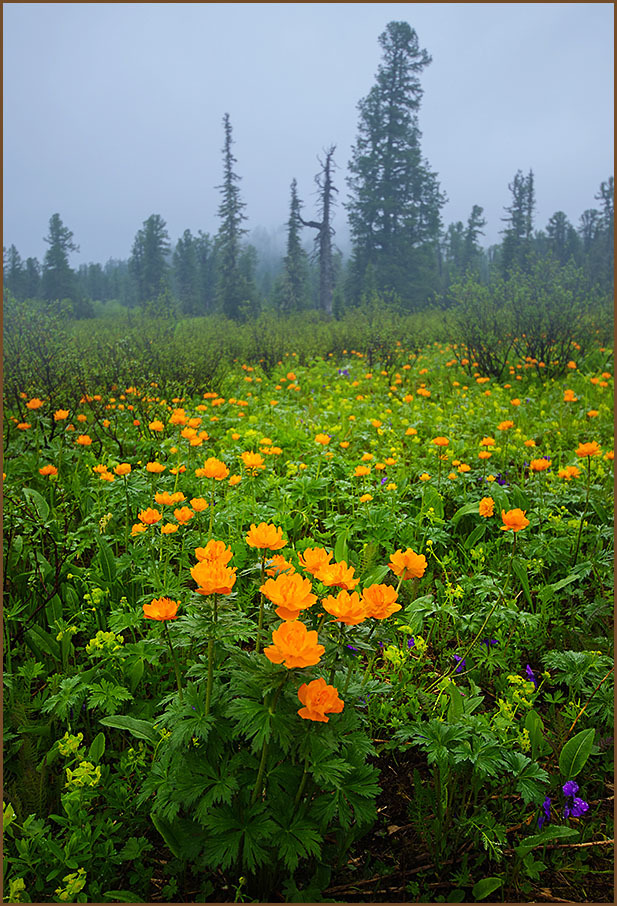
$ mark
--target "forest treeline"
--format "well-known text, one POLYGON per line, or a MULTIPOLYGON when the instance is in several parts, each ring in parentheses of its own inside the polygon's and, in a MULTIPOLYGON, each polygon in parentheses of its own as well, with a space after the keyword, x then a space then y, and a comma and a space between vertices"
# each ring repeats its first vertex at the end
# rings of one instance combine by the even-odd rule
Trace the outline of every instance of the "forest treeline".
POLYGON ((372 89, 358 104, 358 132, 348 165, 346 201, 340 201, 335 144, 325 147, 318 162, 316 208, 309 213, 298 194, 297 179, 291 180, 285 254, 248 240, 246 205, 242 198, 230 116, 224 115, 223 173, 216 234, 186 230, 173 244, 161 214, 151 214, 137 231, 128 259, 70 266, 69 255, 78 250, 73 233, 56 212, 50 217, 44 260, 22 259, 15 245, 3 249, 4 287, 16 299, 61 304, 63 311, 79 319, 147 306, 160 314, 170 313, 186 317, 216 314, 238 321, 252 320, 263 310, 286 315, 313 310, 338 318, 371 299, 380 299, 403 313, 448 306, 460 299, 460 286, 471 278, 481 287, 525 278, 546 263, 551 273, 556 267, 574 270, 580 291, 612 295, 614 260, 614 177, 600 183, 594 206, 583 211, 575 227, 563 211, 556 211, 542 229, 536 225, 534 173, 518 170, 508 187, 511 202, 504 208, 502 241, 485 249, 481 241, 486 223, 482 206, 475 203, 466 220, 444 225, 441 213, 447 198, 422 151, 418 116, 422 97, 420 75, 432 57, 420 45, 415 31, 405 22, 390 22, 379 39, 383 55, 372 89), (346 260, 337 248, 332 216, 337 205, 345 209, 352 248, 346 260))

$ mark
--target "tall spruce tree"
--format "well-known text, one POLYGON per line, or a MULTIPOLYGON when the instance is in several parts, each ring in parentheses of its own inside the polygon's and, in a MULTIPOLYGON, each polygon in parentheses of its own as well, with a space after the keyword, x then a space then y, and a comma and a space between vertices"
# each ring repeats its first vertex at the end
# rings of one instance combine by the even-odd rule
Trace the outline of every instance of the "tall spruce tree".
POLYGON ((196 241, 188 228, 177 242, 173 255, 173 272, 175 291, 183 313, 189 315, 195 315, 199 313, 199 286, 196 241))
POLYGON ((404 300, 417 302, 427 295, 437 276, 438 249, 441 224, 440 211, 446 199, 440 190, 436 175, 422 157, 417 113, 423 93, 419 76, 432 60, 426 50, 420 49, 417 34, 406 22, 390 22, 378 39, 384 55, 374 85, 367 96, 358 103, 359 119, 358 136, 352 151, 348 182, 350 197, 347 206, 353 246, 351 294, 357 299, 364 290, 368 271, 378 290, 395 290, 404 300))
POLYGON ((504 237, 502 244, 501 261, 503 276, 507 279, 516 268, 526 272, 530 268, 533 243, 533 216, 535 203, 534 179, 532 170, 525 177, 520 169, 515 175, 513 182, 508 185, 512 195, 512 203, 506 210, 507 216, 503 219, 508 226, 501 232, 504 237))
POLYGON ((240 178, 234 171, 235 158, 232 153, 232 130, 229 114, 225 113, 223 119, 225 138, 223 153, 223 184, 217 187, 221 191, 222 199, 218 212, 221 222, 216 241, 218 272, 216 295, 218 304, 225 315, 234 320, 244 319, 255 303, 256 291, 246 260, 242 261, 241 237, 248 232, 241 224, 247 219, 243 212, 246 204, 241 200, 238 184, 240 178))
POLYGON ((281 312, 285 314, 302 310, 308 306, 309 296, 309 280, 308 257, 302 246, 300 237, 302 222, 300 215, 301 205, 297 192, 297 181, 294 177, 291 184, 291 190, 290 213, 288 223, 286 255, 283 262, 283 271, 276 283, 275 296, 277 307, 281 312))
POLYGON ((50 246, 44 256, 42 275, 42 293, 44 298, 49 301, 68 299, 74 300, 76 294, 76 281, 75 274, 69 263, 69 252, 79 252, 78 246, 73 241, 73 233, 63 224, 59 214, 55 212, 50 219, 48 236, 43 240, 50 246))
POLYGON ((166 223, 160 215, 154 213, 145 221, 135 237, 129 262, 129 269, 135 285, 138 304, 152 302, 169 289, 167 256, 170 250, 170 242, 166 227, 166 223))

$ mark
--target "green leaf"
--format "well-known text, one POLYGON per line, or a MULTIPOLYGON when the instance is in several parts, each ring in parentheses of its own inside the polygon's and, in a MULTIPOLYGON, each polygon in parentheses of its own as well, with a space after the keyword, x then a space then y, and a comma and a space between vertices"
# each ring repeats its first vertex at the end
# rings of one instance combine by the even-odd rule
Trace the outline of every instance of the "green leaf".
POLYGON ((58 621, 62 619, 63 613, 63 605, 60 596, 56 593, 45 606, 45 610, 50 628, 54 626, 54 621, 58 621))
POLYGON ((107 585, 112 585, 116 578, 117 573, 115 557, 111 548, 104 539, 98 537, 99 555, 99 562, 103 579, 107 585))
POLYGON ((498 877, 487 877, 489 878, 484 878, 475 883, 472 889, 472 893, 474 901, 478 901, 487 897, 503 884, 503 879, 498 877))
POLYGON ((366 576, 362 577, 362 579, 364 588, 374 584, 381 584, 389 571, 388 565, 382 565, 375 566, 366 576))
POLYGON ((33 489, 29 488, 23 488, 23 494, 27 503, 32 505, 41 521, 45 523, 49 515, 49 506, 40 493, 33 489))
POLYGON ((136 738, 146 740, 153 743, 157 742, 159 737, 149 721, 137 719, 127 715, 113 715, 100 719, 99 722, 105 726, 128 731, 136 738))
POLYGON ((531 744, 531 754, 534 759, 545 752, 550 748, 547 743, 544 736, 544 725, 542 719, 534 709, 527 713, 524 725, 528 732, 531 744))
POLYGON ((464 714, 464 704, 462 695, 458 688, 453 683, 447 688, 450 696, 450 702, 448 710, 448 722, 454 723, 464 714))
POLYGON ((595 729, 591 728, 580 732, 565 744, 561 752, 559 760, 559 766, 560 772, 566 780, 571 779, 581 772, 591 753, 595 736, 595 729))
POLYGON ((160 834, 173 855, 182 860, 190 860, 196 858, 199 852, 202 841, 202 833, 198 825, 188 819, 177 818, 170 822, 159 815, 151 812, 151 819, 156 829, 160 834))
POLYGON ((464 505, 455 512, 451 518, 451 523, 454 528, 458 522, 463 516, 471 514, 479 515, 479 503, 476 501, 464 505))
POLYGON ((334 549, 334 560, 337 562, 344 561, 348 563, 348 550, 347 543, 349 530, 346 529, 338 535, 337 538, 334 549))
POLYGON ((427 485, 423 492, 422 509, 425 513, 432 507, 437 517, 442 518, 444 514, 443 499, 440 493, 432 485, 427 485))
POLYGON ((144 672, 144 661, 140 658, 133 663, 131 667, 127 671, 127 675, 130 684, 131 692, 134 692, 142 677, 144 672))
POLYGON ((143 902, 142 897, 130 891, 124 890, 110 890, 103 893, 103 897, 107 898, 109 901, 121 903, 126 902, 134 902, 139 903, 143 902))
POLYGON ((487 526, 485 522, 483 522, 474 528, 474 529, 466 539, 464 545, 466 549, 471 549, 476 543, 482 539, 486 531, 487 526))
POLYGON ((542 832, 533 835, 527 838, 515 848, 516 853, 523 858, 526 855, 533 849, 555 840, 560 839, 574 838, 579 836, 579 831, 574 828, 563 825, 554 825, 542 830, 542 832))
POLYGON ((26 631, 24 635, 24 639, 26 643, 40 660, 44 661, 45 659, 40 652, 49 655, 57 660, 60 660, 60 647, 56 639, 49 633, 36 624, 26 631))
POLYGON ((104 753, 106 742, 105 736, 103 732, 99 732, 90 745, 88 753, 88 760, 96 764, 97 764, 104 753))
POLYGON ((533 606, 530 590, 527 568, 523 562, 518 557, 512 557, 512 569, 519 581, 527 602, 531 606, 533 606))

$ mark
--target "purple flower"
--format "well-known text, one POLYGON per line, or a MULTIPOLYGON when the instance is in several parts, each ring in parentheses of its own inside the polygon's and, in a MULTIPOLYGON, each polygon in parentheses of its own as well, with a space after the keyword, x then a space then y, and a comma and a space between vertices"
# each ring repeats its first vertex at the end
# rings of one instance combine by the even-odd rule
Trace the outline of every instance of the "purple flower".
POLYGON ((457 662, 457 666, 455 672, 460 674, 464 668, 466 663, 465 659, 455 654, 453 657, 457 662))
POLYGON ((573 796, 579 791, 579 787, 577 783, 573 780, 569 780, 564 784, 562 788, 564 796, 573 796))
POLYGON ((383 486, 388 480, 387 476, 384 476, 381 480, 381 485, 383 486))
POLYGON ((545 823, 549 823, 551 819, 551 800, 547 795, 542 805, 543 812, 541 812, 538 821, 538 828, 540 831, 545 823))
POLYGON ((498 640, 496 639, 491 639, 487 638, 482 640, 482 644, 486 644, 488 650, 490 647, 498 644, 498 640))
POLYGON ((529 680, 534 683, 534 687, 537 691, 538 684, 533 671, 528 663, 526 666, 526 673, 529 680))
POLYGON ((415 646, 415 640, 413 636, 411 636, 408 641, 407 644, 408 648, 411 648, 415 646))

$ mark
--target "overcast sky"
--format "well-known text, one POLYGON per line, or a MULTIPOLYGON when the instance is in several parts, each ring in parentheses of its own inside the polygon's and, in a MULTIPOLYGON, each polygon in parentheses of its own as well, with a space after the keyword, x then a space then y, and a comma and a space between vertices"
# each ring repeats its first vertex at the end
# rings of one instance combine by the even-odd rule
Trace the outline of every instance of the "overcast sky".
MULTIPOLYGON (((444 224, 467 219, 474 203, 483 206, 487 223, 485 244, 500 241, 504 208, 512 200, 508 187, 518 169, 535 172, 537 230, 559 209, 576 225, 583 210, 595 206, 599 184, 613 174, 613 3, 142 3, 4 3, 4 245, 15 244, 22 257, 44 258, 49 217, 57 211, 80 247, 71 264, 129 257, 135 233, 153 212, 162 215, 173 243, 186 229, 216 233, 222 176, 223 114, 229 112, 248 228, 280 229, 282 238, 288 214, 290 181, 296 176, 306 218, 314 216, 314 178, 322 148, 336 143, 336 183, 341 203, 346 197, 345 173, 358 126, 357 103, 372 87, 381 56, 378 38, 390 20, 407 20, 433 60, 421 76, 424 95, 419 117, 424 154, 449 199, 443 211, 444 224)), ((342 204, 333 221, 339 240, 347 233, 342 204)))

